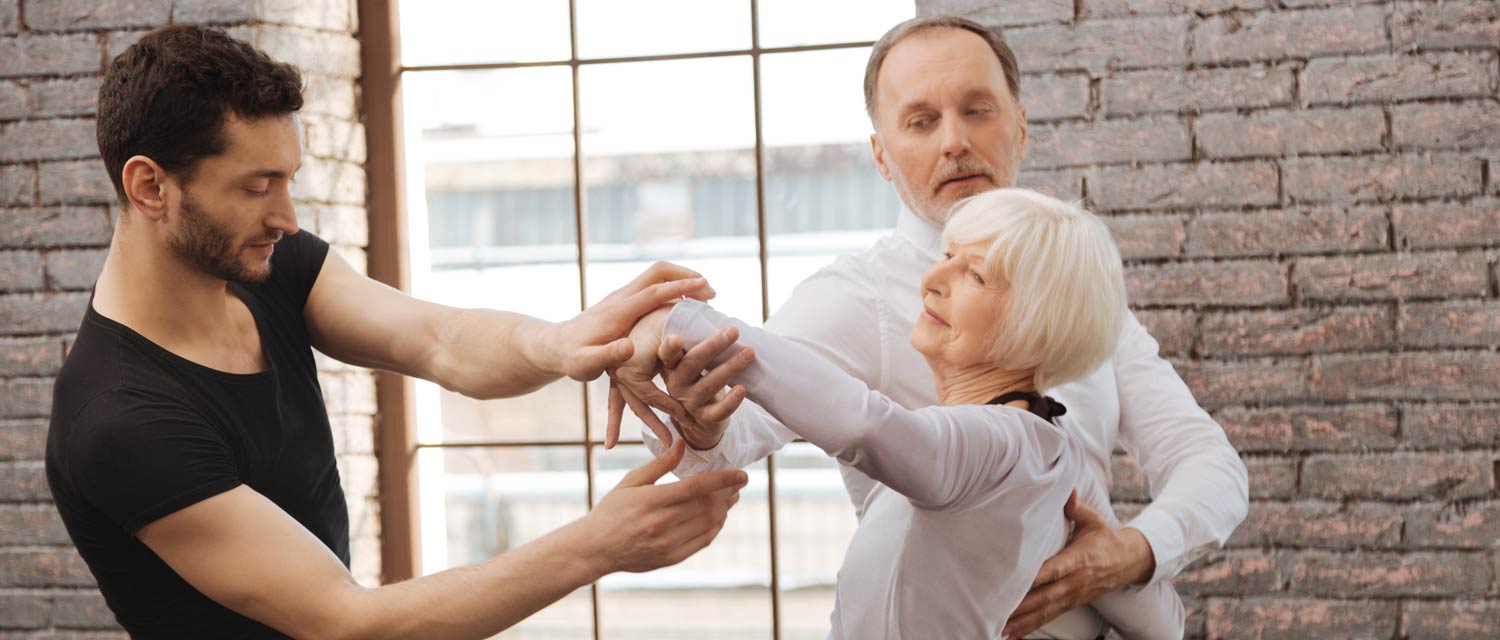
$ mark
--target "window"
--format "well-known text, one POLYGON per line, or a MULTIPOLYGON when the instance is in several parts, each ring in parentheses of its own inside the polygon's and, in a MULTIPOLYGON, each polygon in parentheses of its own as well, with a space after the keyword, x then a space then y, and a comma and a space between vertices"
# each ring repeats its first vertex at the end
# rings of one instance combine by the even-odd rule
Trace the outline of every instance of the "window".
MULTIPOLYGON (((720 294, 714 306, 755 324, 775 309, 798 282, 839 255, 862 249, 889 230, 901 205, 871 163, 861 82, 871 40, 914 13, 911 0, 540 0, 529 2, 426 0, 400 6, 400 62, 411 288, 418 297, 458 306, 508 309, 552 320, 566 319, 628 281, 655 260, 670 260, 705 273, 720 294)), ((508 638, 824 638, 832 605, 833 580, 856 522, 834 462, 801 442, 750 468, 751 481, 715 544, 680 565, 645 574, 613 575, 572 595, 504 634, 508 638)), ((480 402, 419 382, 415 392, 417 498, 411 514, 420 520, 420 570, 429 573, 490 558, 581 516, 629 470, 649 458, 632 416, 622 432, 629 440, 610 452, 601 448, 606 382, 580 383, 564 380, 523 398, 480 402)))

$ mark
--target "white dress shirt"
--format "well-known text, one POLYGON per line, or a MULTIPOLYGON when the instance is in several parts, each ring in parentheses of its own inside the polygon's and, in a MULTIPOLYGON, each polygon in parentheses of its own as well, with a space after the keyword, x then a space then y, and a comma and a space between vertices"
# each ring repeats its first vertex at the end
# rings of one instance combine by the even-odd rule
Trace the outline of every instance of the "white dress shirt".
MULTIPOLYGON (((1153 501, 1128 524, 1147 538, 1157 563, 1152 583, 1176 575, 1185 565, 1223 544, 1248 511, 1247 469, 1217 423, 1200 408, 1172 366, 1158 355, 1158 344, 1130 313, 1112 359, 1088 377, 1047 391, 1069 408, 1070 423, 1090 474, 1107 487, 1111 454, 1117 440, 1145 471, 1153 501)), ((909 343, 908 334, 922 310, 919 287, 922 276, 943 257, 940 229, 904 210, 893 233, 857 255, 842 257, 799 284, 787 302, 767 321, 765 329, 787 338, 910 409, 938 404, 933 376, 924 359, 909 343)), ((797 436, 761 408, 748 401, 735 413, 721 442, 710 450, 690 450, 675 472, 684 477, 710 470, 744 467, 783 447, 797 436)), ((875 483, 855 468, 839 467, 858 515, 875 483)), ((663 447, 650 430, 642 429, 647 446, 658 453, 663 447)))
MULTIPOLYGON (((1101 483, 1087 471, 1083 452, 1069 430, 1018 408, 991 405, 933 406, 910 411, 793 343, 730 318, 695 300, 678 304, 669 315, 663 334, 678 334, 689 348, 730 325, 740 328, 740 344, 755 348, 758 358, 737 378, 755 402, 819 448, 876 481, 865 500, 862 519, 840 568, 831 637, 855 639, 943 638, 995 638, 1028 589, 1042 562, 1064 547, 1070 529, 1062 508, 1073 489, 1109 518, 1113 513, 1101 483)), ((1183 636, 1185 616, 1181 601, 1166 580, 1140 588, 1116 590, 1096 600, 1093 606, 1127 638, 1175 638, 1183 636)), ((1101 633, 1096 624, 1087 637, 1101 633)))

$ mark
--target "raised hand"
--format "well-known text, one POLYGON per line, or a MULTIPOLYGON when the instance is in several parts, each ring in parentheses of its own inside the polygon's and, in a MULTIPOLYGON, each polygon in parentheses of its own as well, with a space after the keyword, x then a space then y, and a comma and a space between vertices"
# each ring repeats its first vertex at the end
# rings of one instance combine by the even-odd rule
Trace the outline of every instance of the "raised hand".
POLYGON ((754 360, 754 350, 748 347, 733 348, 739 336, 737 328, 729 327, 684 352, 680 337, 668 336, 661 346, 658 355, 665 373, 665 379, 670 396, 679 401, 687 415, 683 417, 674 416, 683 438, 696 449, 709 449, 719 442, 728 426, 729 418, 745 399, 747 392, 742 385, 729 386, 730 382, 754 360))
POLYGON ((709 544, 723 527, 729 509, 738 501, 738 490, 747 483, 747 473, 737 470, 719 471, 701 474, 682 481, 661 485, 653 484, 678 464, 684 453, 684 444, 678 441, 656 458, 631 472, 578 524, 587 528, 591 538, 599 541, 596 558, 603 573, 618 571, 643 572, 678 563, 709 544))
POLYGON ((712 299, 714 292, 703 277, 694 271, 666 262, 657 262, 631 282, 570 320, 549 327, 551 333, 543 339, 554 349, 553 360, 564 375, 576 380, 584 381, 596 378, 606 370, 624 362, 634 354, 634 345, 626 336, 641 318, 666 303, 686 296, 702 300, 712 299))

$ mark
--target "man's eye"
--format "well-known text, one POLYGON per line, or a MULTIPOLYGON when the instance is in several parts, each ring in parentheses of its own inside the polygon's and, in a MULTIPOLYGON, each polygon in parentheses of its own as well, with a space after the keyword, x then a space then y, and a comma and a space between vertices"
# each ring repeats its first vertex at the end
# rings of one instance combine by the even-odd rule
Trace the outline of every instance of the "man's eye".
POLYGON ((268 190, 258 190, 250 188, 246 188, 245 191, 252 197, 258 198, 267 196, 269 192, 268 190))
POLYGON ((924 118, 910 121, 909 126, 910 128, 919 129, 926 128, 931 122, 931 120, 924 118))

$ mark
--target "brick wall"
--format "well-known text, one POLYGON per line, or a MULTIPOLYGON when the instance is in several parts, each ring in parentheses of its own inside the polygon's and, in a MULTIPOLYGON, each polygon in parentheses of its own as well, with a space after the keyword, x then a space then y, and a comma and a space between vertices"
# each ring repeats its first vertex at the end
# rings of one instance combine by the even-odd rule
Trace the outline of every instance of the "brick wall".
MULTIPOLYGON (((113 191, 94 144, 95 95, 104 64, 148 29, 171 22, 212 22, 302 68, 307 81, 306 158, 295 188, 301 225, 325 238, 362 270, 366 243, 364 141, 358 106, 359 49, 354 1, 302 2, 291 0, 0 0, 0 638, 116 636, 113 620, 51 506, 41 462, 53 379, 76 329, 111 236, 113 191)), ((380 567, 376 467, 373 450, 374 385, 369 373, 319 358, 351 516, 354 571, 363 583, 379 582, 380 567)))
MULTIPOLYGON (((1396 2, 1332 0, 918 0, 919 13, 958 13, 1002 29, 1019 56, 1033 144, 1020 183, 1061 196, 1079 197, 1111 221, 1124 256, 1133 304, 1207 409, 1217 416, 1250 467, 1252 511, 1227 548, 1191 568, 1176 582, 1191 604, 1190 635, 1217 638, 1479 638, 1500 633, 1500 512, 1495 473, 1500 470, 1500 272, 1500 107, 1497 100, 1500 4, 1491 0, 1396 2)), ((1116 497, 1130 513, 1148 497, 1140 470, 1122 456, 1115 469, 1116 497)))

